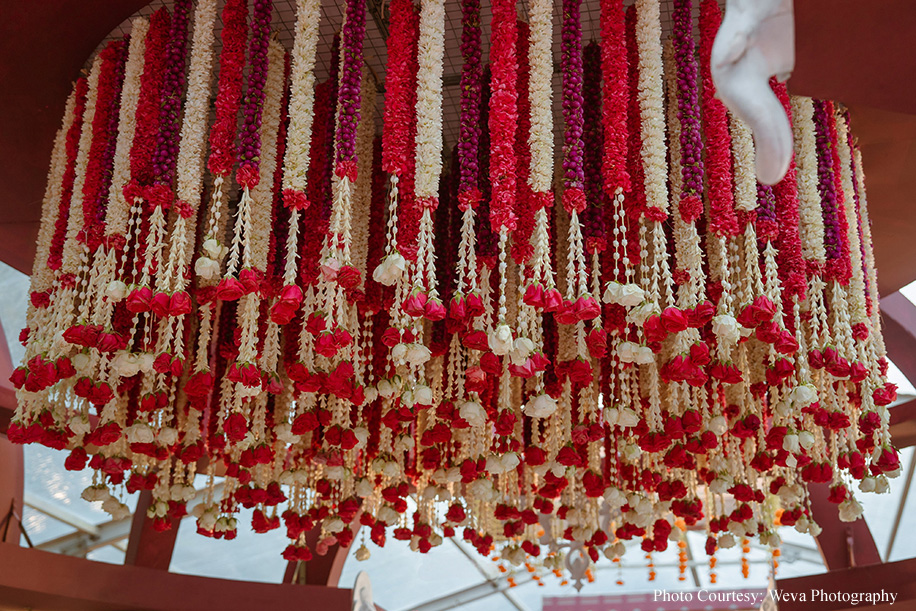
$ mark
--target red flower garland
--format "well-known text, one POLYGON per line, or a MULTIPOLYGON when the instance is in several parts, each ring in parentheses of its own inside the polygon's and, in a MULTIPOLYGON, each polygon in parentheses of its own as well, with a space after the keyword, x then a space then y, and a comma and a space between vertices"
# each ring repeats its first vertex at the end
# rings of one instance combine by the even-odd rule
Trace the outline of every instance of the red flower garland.
POLYGON ((601 48, 603 87, 603 99, 604 152, 602 164, 605 191, 612 198, 618 189, 624 192, 630 191, 630 177, 627 164, 627 111, 629 88, 628 81, 628 59, 623 4, 622 0, 601 0, 601 48))
POLYGON ((516 133, 515 154, 517 165, 517 188, 515 206, 517 225, 513 235, 512 256, 519 263, 526 263, 533 253, 533 248, 529 242, 534 229, 536 206, 532 200, 532 194, 529 180, 531 158, 529 141, 530 129, 529 72, 529 25, 519 20, 518 25, 517 55, 518 59, 517 90, 518 94, 518 120, 516 133))
MULTIPOLYGON (((792 297, 798 300, 804 299, 806 291, 806 267, 802 257, 801 240, 799 230, 799 209, 796 164, 793 158, 786 176, 773 189, 776 200, 776 212, 779 228, 779 233, 776 243, 778 251, 777 261, 783 293, 786 298, 792 297)), ((773 81, 771 86, 783 105, 791 124, 791 108, 789 96, 785 84, 773 81)))
POLYGON ((88 83, 86 77, 80 77, 76 82, 74 88, 75 93, 74 118, 66 136, 66 167, 62 178, 61 195, 56 222, 48 256, 48 267, 52 270, 59 270, 62 263, 62 257, 75 178, 75 169, 88 89, 88 83))
POLYGON ((639 67, 638 58, 638 47, 636 37, 636 9, 634 4, 627 8, 625 19, 625 32, 629 70, 629 109, 627 114, 628 124, 628 147, 627 152, 630 183, 630 196, 624 199, 624 210, 629 221, 626 228, 627 246, 627 256, 631 265, 638 265, 641 259, 638 222, 646 210, 645 182, 641 154, 642 145, 641 134, 641 116, 638 97, 639 67))
POLYGON ((494 234, 504 230, 513 231, 516 227, 516 218, 513 207, 516 190, 515 130, 518 117, 516 103, 517 60, 516 56, 517 24, 515 2, 511 0, 494 0, 492 10, 490 62, 491 72, 489 117, 490 143, 490 162, 489 173, 491 185, 491 196, 490 219, 494 234))
POLYGON ((407 169, 408 163, 409 151, 414 149, 409 139, 411 109, 409 105, 410 91, 416 89, 416 74, 411 72, 411 59, 416 56, 417 19, 416 10, 411 0, 392 0, 390 7, 389 32, 387 43, 387 70, 385 82, 385 105, 382 136, 382 169, 390 174, 400 175, 407 169))
POLYGON ((844 285, 848 285, 852 275, 852 266, 850 256, 848 234, 849 229, 845 206, 846 195, 843 189, 835 108, 834 103, 830 101, 825 101, 829 133, 829 153, 832 157, 832 173, 834 185, 836 222, 838 229, 839 257, 827 262, 827 272, 844 285))
POLYGON ((716 0, 702 0, 700 16, 700 43, 701 71, 703 84, 702 93, 702 104, 706 143, 706 165, 708 172, 709 229, 720 236, 724 237, 737 235, 740 231, 737 215, 734 210, 734 199, 732 187, 731 137, 729 130, 727 113, 724 104, 715 97, 715 87, 711 75, 710 60, 713 43, 721 22, 721 10, 716 0))
POLYGON ((102 61, 98 84, 96 105, 92 128, 93 139, 90 148, 83 188, 83 229, 80 234, 80 238, 85 241, 91 252, 98 246, 104 233, 104 212, 107 199, 107 184, 110 180, 114 152, 111 144, 116 138, 118 115, 120 104, 120 92, 123 76, 127 45, 125 40, 110 41, 100 54, 102 61))
POLYGON ((126 198, 131 201, 139 195, 137 188, 151 185, 154 177, 153 157, 157 146, 159 127, 161 99, 166 60, 165 54, 171 25, 171 18, 166 8, 155 11, 150 20, 150 27, 147 35, 144 56, 144 68, 142 73, 136 118, 136 126, 130 154, 131 166, 131 182, 125 189, 126 198))
POLYGON ((230 173, 235 162, 236 149, 235 144, 238 122, 238 113, 241 101, 242 82, 245 63, 245 51, 247 40, 247 0, 227 0, 222 15, 223 30, 221 35, 222 47, 220 58, 219 81, 215 107, 215 120, 209 134, 210 154, 208 162, 208 169, 214 176, 224 176, 230 173))

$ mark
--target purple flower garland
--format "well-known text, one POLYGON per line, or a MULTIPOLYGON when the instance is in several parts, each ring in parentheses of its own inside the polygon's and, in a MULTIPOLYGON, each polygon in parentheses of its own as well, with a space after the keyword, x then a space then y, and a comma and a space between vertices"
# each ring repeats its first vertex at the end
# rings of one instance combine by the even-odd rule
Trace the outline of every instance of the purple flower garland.
POLYGON ((361 0, 348 0, 346 18, 341 37, 341 51, 343 55, 338 96, 338 106, 339 110, 335 172, 340 177, 347 176, 350 180, 355 182, 357 178, 356 148, 356 134, 360 116, 360 101, 362 70, 362 51, 365 32, 365 3, 361 0))
POLYGON ((176 0, 169 38, 165 56, 166 67, 163 81, 157 147, 153 157, 153 168, 156 184, 164 184, 170 188, 174 178, 180 137, 182 100, 185 83, 185 69, 191 0, 176 0))
POLYGON ((703 146, 698 81, 698 64, 695 52, 695 43, 693 35, 692 10, 693 6, 692 0, 674 0, 674 8, 672 14, 675 58, 677 66, 678 108, 678 118, 681 124, 680 140, 681 152, 682 193, 679 208, 684 222, 695 222, 703 212, 701 197, 704 181, 703 146))
POLYGON ((461 89, 461 107, 459 137, 457 152, 459 161, 460 177, 458 189, 458 197, 461 205, 475 207, 480 200, 478 151, 481 132, 480 111, 482 73, 481 64, 481 45, 480 4, 479 0, 462 0, 462 29, 461 50, 463 62, 460 85, 461 89))
POLYGON ((261 146, 260 135, 266 81, 269 61, 268 56, 269 40, 272 6, 272 0, 255 0, 252 22, 252 35, 250 43, 248 85, 243 105, 244 113, 243 127, 240 135, 239 168, 237 174, 237 180, 242 187, 251 188, 258 184, 260 177, 259 173, 260 151, 261 146))
POLYGON ((833 162, 827 105, 824 101, 814 100, 814 117, 818 167, 818 188, 821 200, 824 228, 824 245, 828 261, 840 259, 842 252, 840 229, 840 223, 838 217, 838 203, 833 174, 833 162))
POLYGON ((602 182, 602 161, 604 142, 602 118, 602 94, 601 49, 597 42, 592 41, 586 46, 583 53, 584 67, 583 97, 584 101, 584 132, 583 136, 585 189, 587 205, 581 216, 583 236, 586 240, 586 249, 591 253, 604 250, 606 246, 605 235, 604 207, 606 203, 602 182))
POLYGON ((585 208, 583 158, 584 154, 583 135, 583 75, 580 14, 581 0, 564 0, 561 45, 562 98, 562 111, 565 124, 563 154, 564 183, 563 204, 569 213, 575 210, 580 212, 585 208))

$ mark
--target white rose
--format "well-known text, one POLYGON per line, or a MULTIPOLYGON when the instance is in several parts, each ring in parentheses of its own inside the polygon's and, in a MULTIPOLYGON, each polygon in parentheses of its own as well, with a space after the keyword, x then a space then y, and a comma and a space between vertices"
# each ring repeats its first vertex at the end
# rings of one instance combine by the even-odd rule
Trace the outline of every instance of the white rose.
POLYGON ((461 481, 462 477, 459 467, 451 467, 446 473, 446 480, 450 483, 456 483, 461 481))
POLYGON ((83 371, 89 365, 90 359, 88 355, 84 353, 80 352, 75 355, 71 358, 71 362, 75 369, 79 372, 83 371))
POLYGON ((392 348, 391 355, 392 359, 397 362, 403 362, 406 357, 408 349, 407 345, 403 343, 398 343, 392 348))
POLYGON ((813 434, 807 431, 802 431, 798 433, 799 444, 806 450, 808 450, 814 445, 815 439, 813 434))
POLYGON ((883 494, 889 492, 889 483, 887 478, 883 476, 880 476, 876 478, 875 487, 874 493, 878 494, 883 494))
POLYGON ((512 330, 507 324, 500 324, 489 334, 489 347, 495 354, 500 356, 508 354, 513 348, 512 330))
POLYGON ((202 248, 211 259, 218 260, 223 257, 228 249, 227 249, 220 244, 218 240, 209 237, 202 245, 202 248))
POLYGON ((719 340, 726 344, 735 344, 740 338, 739 326, 736 319, 730 315, 726 314, 714 316, 712 323, 712 330, 719 340))
POLYGON ((632 283, 629 283, 622 286, 616 303, 625 307, 633 307, 638 305, 644 301, 646 297, 643 289, 637 285, 632 283))
POLYGON ((276 437, 285 444, 293 444, 300 441, 300 436, 291 434, 291 425, 288 423, 281 423, 275 427, 276 437))
POLYGON ((126 297, 128 292, 127 285, 123 282, 118 280, 114 280, 107 285, 105 293, 107 297, 108 297, 114 301, 120 301, 126 297))
POLYGON ((358 496, 365 498, 371 496, 374 490, 372 483, 366 478, 362 478, 355 484, 355 491, 358 496))
POLYGON ((491 480, 487 479, 478 479, 467 485, 467 489, 469 498, 479 499, 480 501, 487 502, 493 499, 494 493, 491 480))
POLYGON ((413 343, 408 346, 406 357, 406 361, 413 366, 419 366, 424 364, 431 359, 431 353, 430 349, 423 345, 418 343, 413 343))
POLYGON ((325 472, 328 479, 336 481, 340 481, 344 479, 346 472, 345 468, 342 466, 330 466, 325 468, 325 472))
POLYGON ((636 362, 640 346, 636 343, 628 341, 624 341, 619 344, 617 348, 617 355, 620 360, 625 363, 631 363, 636 362))
POLYGON ((789 395, 789 400, 793 403, 801 407, 806 407, 814 403, 818 398, 818 394, 816 388, 810 384, 803 384, 794 388, 789 395))
POLYGON ((369 436, 369 430, 365 427, 360 426, 353 429, 353 433, 357 439, 357 448, 363 448, 367 443, 369 436))
POLYGON ((87 418, 84 417, 80 414, 75 414, 68 424, 69 427, 76 436, 84 435, 90 432, 91 426, 87 418))
POLYGON ((712 432, 718 436, 723 435, 728 429, 727 421, 724 417, 720 415, 715 417, 710 420, 709 424, 709 428, 712 432))
POLYGON ((723 549, 727 549, 731 548, 735 546, 735 540, 733 535, 729 533, 725 533, 727 534, 720 535, 718 539, 718 547, 723 549))
POLYGON ((606 489, 603 496, 608 505, 613 508, 621 507, 626 503, 626 499, 620 490, 615 487, 611 487, 606 489))
POLYGON ((363 543, 357 550, 354 555, 357 561, 365 561, 369 559, 371 555, 370 550, 363 543))
POLYGON ((642 451, 637 444, 628 444, 624 446, 624 456, 628 461, 632 461, 638 458, 642 453, 642 451))
POLYGON ((643 365, 652 363, 655 359, 655 353, 647 346, 640 346, 638 349, 635 361, 638 364, 643 365))
POLYGON ((324 525, 325 530, 331 533, 335 533, 340 532, 345 528, 344 522, 339 518, 334 518, 325 520, 324 525))
POLYGON ((513 348, 510 354, 510 358, 513 364, 520 366, 524 364, 533 352, 535 347, 533 342, 524 336, 515 340, 513 344, 513 348))
POLYGON ((390 380, 386 379, 383 379, 378 382, 377 387, 378 394, 385 398, 391 398, 397 390, 390 380))
POLYGON ((795 434, 787 434, 784 438, 783 445, 783 449, 793 454, 798 453, 800 446, 799 440, 799 436, 795 434))
POLYGON ((178 432, 175 428, 169 427, 164 427, 159 433, 158 438, 160 443, 165 446, 171 446, 177 442, 178 438, 178 432))
POLYGON ((875 491, 876 487, 876 478, 870 477, 866 477, 860 481, 859 486, 858 485, 860 491, 869 493, 875 491))
POLYGON ((469 401, 462 404, 459 410, 460 417, 467 421, 470 425, 479 427, 484 425, 486 421, 486 413, 482 406, 477 402, 469 401))
POLYGON ((630 311, 627 316, 627 321, 638 326, 642 326, 649 317, 657 313, 658 309, 654 303, 650 302, 645 302, 630 311))
POLYGON ((617 425, 623 428, 628 428, 636 426, 639 421, 639 417, 635 410, 631 408, 622 408, 618 410, 617 425))
POLYGON ((365 391, 364 391, 367 404, 371 403, 375 401, 379 395, 378 390, 374 387, 366 387, 365 391))
POLYGON ((729 483, 725 480, 721 478, 717 477, 710 484, 710 491, 714 493, 723 494, 726 492, 729 487, 729 483))
POLYGON ((842 522, 852 522, 858 519, 863 514, 863 508, 861 504, 857 502, 854 498, 851 497, 839 504, 839 517, 842 522))
POLYGON ((141 361, 139 357, 126 351, 119 351, 112 361, 111 366, 114 372, 121 377, 131 377, 139 373, 140 369, 141 361))
POLYGON ((156 357, 152 354, 148 353, 140 353, 138 357, 140 365, 140 370, 145 373, 149 373, 152 371, 154 362, 156 357))
POLYGON ((542 394, 529 400, 525 407, 525 414, 533 418, 544 418, 548 417, 556 411, 558 405, 556 400, 546 394, 542 394))
POLYGON ((383 259, 373 272, 373 280, 387 286, 393 285, 403 275, 407 268, 406 260, 400 254, 395 252, 383 259))
POLYGON ((378 519, 388 524, 396 524, 400 519, 400 515, 392 508, 386 505, 384 505, 378 510, 377 515, 378 519))
POLYGON ((413 392, 414 396, 414 400, 417 404, 424 405, 432 405, 433 401, 433 391, 429 386, 423 385, 417 385, 413 392))
POLYGON ((81 494, 81 498, 89 502, 101 501, 109 497, 108 489, 103 485, 98 486, 90 486, 84 489, 81 494))
POLYGON ((221 269, 220 264, 216 261, 207 257, 199 257, 195 263, 195 273, 201 278, 209 280, 214 280, 219 277, 221 269))
POLYGON ((129 443, 152 443, 155 438, 155 433, 149 425, 141 422, 137 422, 125 430, 126 435, 129 443))

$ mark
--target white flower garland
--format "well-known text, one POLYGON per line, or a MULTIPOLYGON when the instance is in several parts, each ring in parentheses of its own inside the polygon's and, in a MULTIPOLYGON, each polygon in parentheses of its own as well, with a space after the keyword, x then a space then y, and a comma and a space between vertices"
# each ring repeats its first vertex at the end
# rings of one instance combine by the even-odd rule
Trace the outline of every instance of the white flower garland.
POLYGON ((352 237, 352 263, 360 272, 361 279, 365 280, 367 272, 368 239, 370 229, 369 225, 372 191, 373 145, 376 129, 375 119, 376 93, 375 82, 369 73, 365 71, 361 85, 361 105, 364 109, 357 130, 356 146, 358 171, 354 195, 353 218, 351 231, 352 237))
POLYGON ((134 137, 136 125, 136 111, 138 105, 145 54, 145 41, 149 28, 149 22, 144 18, 133 19, 128 53, 121 93, 116 146, 106 213, 106 232, 110 235, 124 235, 127 228, 130 206, 123 194, 123 189, 130 179, 130 151, 134 137))
POLYGON ((663 76, 660 11, 659 0, 637 0, 636 5, 637 16, 636 35, 639 57, 638 66, 639 70, 638 93, 641 121, 641 131, 642 143, 641 155, 644 167, 646 201, 648 206, 656 207, 667 212, 668 206, 664 103, 662 90, 663 76))
POLYGON ((437 197, 442 163, 442 76, 443 68, 445 13, 443 0, 423 0, 421 9, 419 25, 416 119, 417 123, 416 150, 416 158, 418 162, 416 167, 415 190, 417 198, 437 197))
POLYGON ((752 134, 748 125, 735 115, 729 112, 731 131, 735 192, 735 209, 748 212, 757 209, 757 196, 755 166, 755 153, 752 134))
POLYGON ((818 189, 818 168, 815 131, 813 119, 813 102, 811 98, 793 96, 792 101, 793 126, 797 166, 798 193, 800 220, 800 232, 803 256, 807 260, 823 264, 826 260, 824 245, 824 231, 821 201, 818 189))
POLYGON ((53 150, 42 207, 42 214, 30 287, 31 292, 39 292, 50 288, 53 281, 53 271, 47 266, 50 247, 59 211, 59 205, 62 194, 62 183, 67 164, 66 137, 75 120, 76 91, 75 85, 67 99, 62 123, 56 135, 53 150))
POLYGON ((865 282, 858 219, 856 214, 855 195, 852 172, 853 154, 848 142, 848 125, 844 116, 840 115, 837 120, 838 151, 844 200, 844 204, 848 230, 848 240, 851 268, 851 276, 848 289, 849 306, 853 324, 867 321, 865 298, 865 282))
POLYGON ((70 207, 66 237, 63 252, 63 259, 61 271, 65 273, 75 273, 79 267, 80 254, 82 250, 81 244, 77 239, 77 235, 82 228, 83 214, 82 210, 83 198, 83 186, 85 181, 89 152, 93 137, 93 124, 96 108, 98 89, 98 83, 101 70, 102 61, 100 56, 96 56, 91 68, 87 83, 87 96, 75 168, 75 175, 70 207))
POLYGON ((286 149, 283 166, 283 188, 304 191, 307 183, 311 137, 314 115, 314 89, 315 79, 314 70, 320 18, 320 0, 299 0, 297 4, 297 15, 295 41, 291 56, 291 82, 289 112, 290 118, 286 149))
POLYGON ((529 9, 529 68, 530 129, 529 133, 530 163, 529 185, 536 194, 550 191, 553 174, 553 153, 554 145, 553 132, 552 83, 553 73, 552 38, 552 12, 553 6, 551 0, 532 0, 529 9))

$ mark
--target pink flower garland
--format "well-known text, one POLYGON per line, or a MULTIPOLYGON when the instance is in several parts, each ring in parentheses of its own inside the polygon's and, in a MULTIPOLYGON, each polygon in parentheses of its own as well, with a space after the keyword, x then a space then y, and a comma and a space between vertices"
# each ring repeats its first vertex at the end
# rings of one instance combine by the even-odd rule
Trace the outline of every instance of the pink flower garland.
POLYGON ((191 8, 191 0, 176 0, 168 45, 166 51, 167 62, 163 81, 162 102, 160 112, 158 145, 153 161, 153 168, 157 183, 166 185, 170 190, 174 179, 175 167, 179 147, 181 124, 181 112, 185 81, 185 68, 186 62, 189 15, 191 8))
POLYGON ((570 214, 574 211, 581 212, 585 209, 586 203, 584 188, 585 179, 583 165, 584 148, 582 139, 583 133, 583 80, 580 9, 582 0, 564 0, 562 29, 561 56, 562 89, 563 93, 562 108, 565 123, 563 152, 564 188, 562 199, 563 206, 570 214))
POLYGON ((223 30, 221 35, 222 45, 220 60, 218 91, 215 104, 216 110, 214 123, 209 133, 210 155, 208 162, 208 169, 214 176, 226 176, 233 168, 236 154, 235 143, 238 120, 238 111, 240 106, 247 34, 247 0, 227 0, 222 15, 223 30))
MULTIPOLYGON (((831 224, 836 226, 836 234, 834 240, 836 245, 831 256, 831 249, 828 245, 827 275, 836 278, 842 285, 847 285, 852 275, 848 235, 848 222, 845 212, 845 194, 842 185, 842 175, 840 165, 836 117, 834 105, 832 101, 823 101, 823 110, 826 115, 827 148, 829 152, 820 149, 819 155, 830 154, 830 178, 833 183, 833 190, 835 197, 833 215, 835 219, 831 224)), ((825 243, 827 239, 826 231, 827 220, 825 216, 825 243)))
POLYGON ((356 149, 356 134, 360 116, 360 94, 362 67, 362 49, 365 32, 365 3, 360 0, 348 0, 345 21, 341 39, 341 51, 343 55, 338 96, 338 126, 335 167, 335 172, 338 177, 348 176, 352 183, 357 180, 356 149))
POLYGON ((59 270, 62 263, 62 257, 75 178, 75 167, 87 95, 88 84, 86 77, 80 77, 76 82, 74 89, 75 93, 74 119, 66 135, 66 167, 62 178, 61 193, 57 218, 48 256, 48 267, 52 270, 59 270))
POLYGON ((516 56, 517 22, 514 0, 494 0, 492 8, 490 63, 492 73, 490 88, 491 92, 489 110, 490 150, 490 163, 489 172, 491 187, 490 221, 494 233, 515 230, 517 219, 514 212, 514 203, 516 188, 515 132, 518 116, 516 107, 517 97, 517 60, 516 56))
POLYGON ((715 97, 715 86, 712 79, 710 65, 712 46, 721 22, 721 10, 716 0, 702 0, 700 17, 700 51, 703 86, 702 93, 702 104, 706 143, 706 163, 708 170, 709 224, 710 231, 724 237, 737 235, 740 231, 738 220, 734 210, 734 200, 732 186, 731 140, 726 109, 723 103, 715 97))

